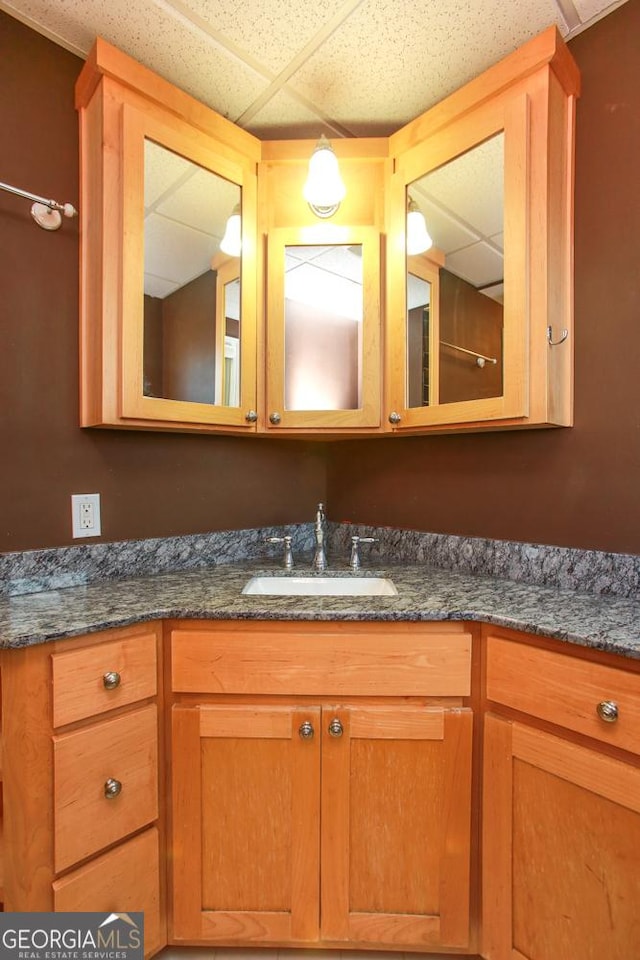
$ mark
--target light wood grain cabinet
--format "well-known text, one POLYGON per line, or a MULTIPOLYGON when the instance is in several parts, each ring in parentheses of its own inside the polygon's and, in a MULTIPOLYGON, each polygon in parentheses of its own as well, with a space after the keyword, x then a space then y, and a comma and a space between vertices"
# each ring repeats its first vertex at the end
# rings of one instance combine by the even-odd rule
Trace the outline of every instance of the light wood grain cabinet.
POLYGON ((331 219, 317 219, 304 199, 303 188, 316 140, 260 141, 98 38, 75 88, 81 135, 81 425, 141 429, 343 436, 572 425, 573 327, 572 255, 574 118, 580 82, 577 67, 554 26, 387 138, 345 138, 334 143, 348 193, 331 219), (407 245, 407 203, 421 200, 436 243, 426 262, 407 245), (241 211, 242 252, 220 253, 226 218, 241 211))
POLYGON ((15 911, 143 911, 145 916, 145 953, 151 956, 166 940, 161 904, 164 893, 161 862, 162 854, 159 779, 159 626, 145 625, 2 653, 5 858, 6 862, 5 909, 15 911))
POLYGON ((640 922, 637 906, 640 895, 640 727, 637 721, 640 674, 571 658, 555 652, 523 645, 501 637, 487 637, 487 691, 492 703, 485 719, 483 845, 483 957, 492 960, 594 960, 603 956, 623 960, 640 953, 640 922), (602 704, 608 704, 604 720, 598 713, 602 704))
POLYGON ((189 628, 177 627, 172 657, 175 671, 172 746, 173 942, 387 946, 394 948, 464 947, 469 943, 472 711, 461 703, 469 688, 470 636, 461 629, 419 629, 406 650, 390 644, 404 632, 375 625, 319 625, 207 629, 192 625, 193 646, 188 643, 189 628), (300 696, 251 695, 279 685, 278 671, 286 671, 300 696), (448 685, 452 702, 415 696, 417 686, 428 691, 430 671, 435 692, 448 685), (299 671, 299 642, 314 646, 316 662, 299 671), (452 651, 449 679, 435 666, 447 640, 452 651), (233 641, 244 668, 241 676, 224 657, 233 641), (400 698, 401 672, 412 673, 412 697, 400 698), (274 660, 274 673, 261 673, 265 653, 274 660), (397 673, 384 674, 384 648, 397 673), (422 675, 413 666, 417 647, 421 647, 422 675), (450 681, 457 674, 459 696, 454 699, 450 681), (199 696, 193 685, 199 674, 203 690, 199 696), (320 686, 327 692, 320 700, 314 699, 320 686), (231 691, 212 698, 211 689, 231 691), (360 669, 348 671, 360 659, 360 669), (379 695, 385 684, 391 693, 379 695))

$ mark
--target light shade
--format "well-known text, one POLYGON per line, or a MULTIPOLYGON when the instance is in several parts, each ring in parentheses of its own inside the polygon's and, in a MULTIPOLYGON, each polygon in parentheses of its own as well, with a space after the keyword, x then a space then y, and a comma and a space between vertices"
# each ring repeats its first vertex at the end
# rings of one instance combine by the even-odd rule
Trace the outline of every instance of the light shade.
POLYGON ((406 237, 406 251, 408 255, 416 255, 424 252, 431 247, 433 242, 427 230, 426 224, 424 216, 415 201, 409 197, 407 212, 406 237))
POLYGON ((322 134, 310 159, 308 176, 303 189, 303 195, 315 215, 323 219, 331 217, 337 210, 346 194, 346 189, 341 177, 337 158, 327 138, 322 134))
POLYGON ((227 221, 224 236, 220 243, 220 250, 229 256, 235 257, 239 257, 241 253, 241 235, 242 231, 241 216, 241 205, 237 203, 227 221))

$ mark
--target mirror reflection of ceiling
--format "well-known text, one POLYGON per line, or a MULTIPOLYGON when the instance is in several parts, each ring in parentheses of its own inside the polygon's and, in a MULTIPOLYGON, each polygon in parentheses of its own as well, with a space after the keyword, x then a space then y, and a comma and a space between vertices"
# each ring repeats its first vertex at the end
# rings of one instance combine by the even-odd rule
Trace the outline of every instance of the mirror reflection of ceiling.
POLYGON ((359 322, 363 319, 362 264, 362 250, 360 246, 287 246, 285 250, 285 298, 359 322))
POLYGON ((503 301, 504 135, 499 134, 411 184, 408 192, 418 204, 425 217, 427 228, 435 246, 445 254, 445 268, 494 299, 503 301))
POLYGON ((332 136, 387 136, 554 23, 567 40, 617 7, 625 0, 459 0, 261 0, 101 0, 0 0, 0 8, 84 58, 99 35, 183 90, 262 139, 315 138, 322 132, 332 136))
POLYGON ((211 265, 211 259, 218 251, 228 217, 240 199, 240 187, 146 139, 145 143, 144 212, 145 219, 144 266, 144 293, 162 299, 208 270, 211 265))

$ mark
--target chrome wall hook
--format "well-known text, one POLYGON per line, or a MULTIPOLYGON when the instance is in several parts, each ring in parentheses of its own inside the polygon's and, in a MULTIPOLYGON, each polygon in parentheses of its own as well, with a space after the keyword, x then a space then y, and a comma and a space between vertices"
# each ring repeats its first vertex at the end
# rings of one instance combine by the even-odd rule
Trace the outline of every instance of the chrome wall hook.
POLYGON ((569 333, 568 329, 564 328, 562 329, 560 339, 553 341, 553 333, 552 326, 547 326, 547 341, 550 346, 555 346, 559 345, 565 341, 568 337, 569 333))

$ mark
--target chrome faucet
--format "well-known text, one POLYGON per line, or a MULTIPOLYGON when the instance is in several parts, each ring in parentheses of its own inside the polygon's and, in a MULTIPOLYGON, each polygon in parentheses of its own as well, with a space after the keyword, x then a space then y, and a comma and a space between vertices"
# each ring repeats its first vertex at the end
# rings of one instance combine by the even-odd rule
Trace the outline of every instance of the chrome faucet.
POLYGON ((326 519, 323 506, 323 503, 319 503, 317 509, 314 529, 315 543, 315 551, 312 566, 315 571, 324 571, 327 566, 326 550, 325 546, 326 532, 326 519))

